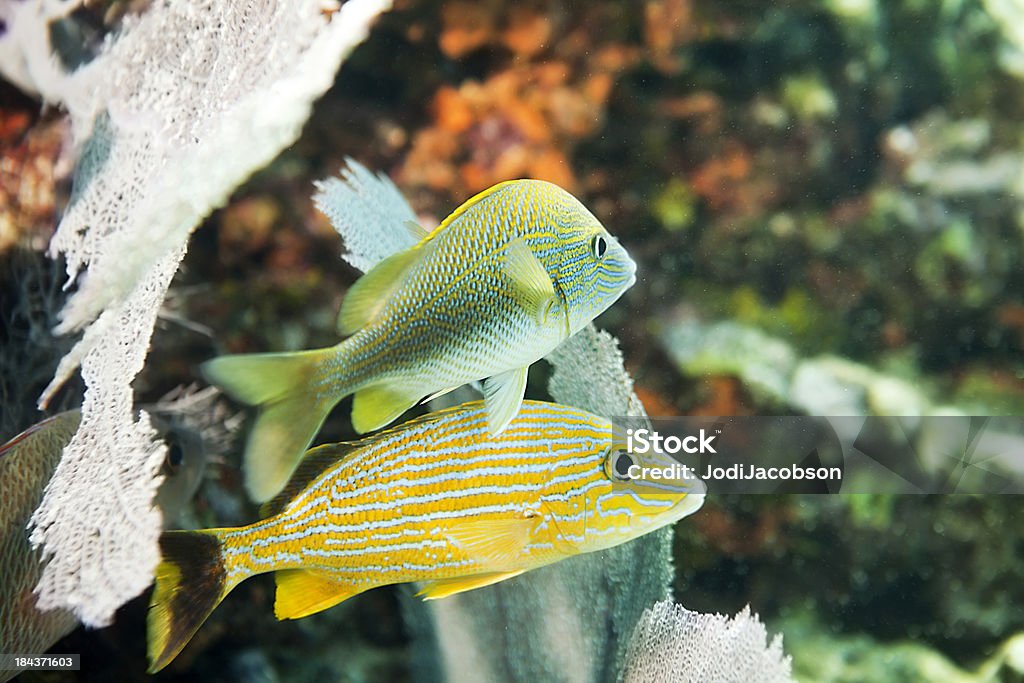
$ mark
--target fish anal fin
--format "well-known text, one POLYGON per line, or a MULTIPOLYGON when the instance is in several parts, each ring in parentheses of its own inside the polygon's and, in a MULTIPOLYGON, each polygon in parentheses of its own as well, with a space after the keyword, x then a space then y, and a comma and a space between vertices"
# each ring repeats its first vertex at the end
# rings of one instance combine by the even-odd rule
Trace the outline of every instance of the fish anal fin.
POLYGON ((517 414, 521 406, 525 392, 528 372, 528 367, 523 367, 495 375, 488 378, 484 381, 483 390, 485 403, 487 410, 488 432, 493 435, 500 433, 517 414))
POLYGON ((514 517, 501 519, 492 518, 488 519, 458 520, 444 530, 444 536, 474 559, 481 561, 485 566, 507 566, 516 563, 537 524, 539 517, 514 517))
POLYGON ((270 517, 283 511, 287 504, 312 483, 325 471, 358 449, 364 444, 357 443, 341 442, 317 447, 307 451, 284 488, 272 499, 261 506, 259 510, 261 517, 270 517))
POLYGON ((338 320, 338 331, 345 335, 350 335, 372 322, 391 296, 400 286, 408 269, 422 256, 423 252, 412 248, 393 255, 383 260, 362 276, 348 291, 342 303, 338 320))
POLYGON ((438 580, 421 583, 421 590, 416 594, 426 600, 432 600, 442 598, 494 584, 518 576, 527 570, 524 569, 507 572, 495 572, 455 578, 438 580))
POLYGON ((422 393, 417 390, 414 394, 397 383, 382 383, 363 388, 354 394, 351 419, 354 429, 361 434, 375 430, 390 423, 404 412, 418 403, 422 393))
POLYGON ((516 295, 520 298, 529 315, 540 325, 545 323, 556 300, 556 293, 550 276, 536 256, 522 238, 510 241, 506 253, 505 271, 514 285, 516 295))
POLYGON ((276 617, 280 620, 301 618, 327 609, 364 590, 338 580, 326 573, 301 569, 277 570, 275 578, 277 588, 274 608, 276 617))

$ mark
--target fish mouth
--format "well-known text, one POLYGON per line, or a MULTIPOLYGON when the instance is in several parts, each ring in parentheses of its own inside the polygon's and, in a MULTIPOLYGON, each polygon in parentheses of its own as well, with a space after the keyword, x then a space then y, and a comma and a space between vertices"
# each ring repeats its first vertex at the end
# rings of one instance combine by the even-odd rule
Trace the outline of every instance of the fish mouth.
POLYGON ((689 492, 684 496, 673 506, 671 516, 673 522, 677 521, 690 515, 698 511, 704 503, 706 487, 702 485, 689 492))
POLYGON ((626 287, 631 287, 636 281, 637 263, 626 255, 625 262, 625 269, 628 275, 626 287))

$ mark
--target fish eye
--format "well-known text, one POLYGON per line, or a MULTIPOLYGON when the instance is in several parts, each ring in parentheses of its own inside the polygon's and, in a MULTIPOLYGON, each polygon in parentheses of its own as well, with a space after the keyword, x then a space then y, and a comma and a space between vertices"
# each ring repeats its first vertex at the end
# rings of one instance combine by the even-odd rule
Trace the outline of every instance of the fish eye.
POLYGON ((167 455, 165 459, 165 466, 168 472, 172 474, 176 472, 184 463, 184 451, 177 439, 173 437, 168 437, 167 442, 168 448, 167 455))
POLYGON ((592 252, 597 259, 601 259, 607 251, 607 242, 603 235, 598 234, 593 237, 591 245, 592 252))
POLYGON ((609 462, 611 474, 614 478, 622 481, 626 481, 630 479, 629 472, 630 468, 636 464, 634 459, 629 453, 619 450, 612 450, 609 455, 609 462))

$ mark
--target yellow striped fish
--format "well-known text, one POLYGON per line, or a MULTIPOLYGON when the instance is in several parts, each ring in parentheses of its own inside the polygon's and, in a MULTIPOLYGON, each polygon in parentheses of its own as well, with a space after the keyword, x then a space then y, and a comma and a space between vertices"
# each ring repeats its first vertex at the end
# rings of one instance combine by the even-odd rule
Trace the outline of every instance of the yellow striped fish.
POLYGON ((630 464, 661 467, 672 462, 664 456, 630 455, 618 447, 611 423, 579 409, 529 400, 500 436, 489 435, 484 404, 478 401, 429 415, 355 443, 331 444, 309 450, 286 489, 265 507, 269 517, 246 527, 165 533, 161 539, 162 556, 148 618, 150 672, 160 670, 173 659, 217 605, 239 582, 261 573, 276 572, 275 615, 281 620, 311 615, 374 587, 412 581, 422 582, 421 595, 430 600, 495 583, 561 559, 617 545, 682 518, 701 507, 704 485, 698 480, 658 488, 632 485, 623 480, 630 464))
POLYGON ((635 280, 635 263, 580 201, 553 183, 521 179, 500 184, 470 199, 412 248, 385 259, 356 282, 344 299, 339 320, 340 332, 351 336, 332 348, 300 352, 226 356, 212 360, 202 367, 207 378, 238 400, 261 408, 245 453, 246 488, 255 500, 267 500, 280 490, 334 404, 353 393, 352 424, 359 434, 387 425, 426 396, 436 396, 471 381, 486 378, 484 390, 490 432, 497 433, 514 417, 523 399, 528 367, 609 307, 635 280))

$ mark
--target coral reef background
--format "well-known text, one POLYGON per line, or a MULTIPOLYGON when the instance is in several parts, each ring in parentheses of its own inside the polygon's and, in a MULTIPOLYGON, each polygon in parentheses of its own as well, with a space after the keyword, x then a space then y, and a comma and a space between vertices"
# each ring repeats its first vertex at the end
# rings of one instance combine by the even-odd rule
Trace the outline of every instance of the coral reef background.
MULTIPOLYGON (((652 415, 815 412, 796 376, 841 388, 849 414, 911 414, 943 405, 976 414, 1024 415, 1024 47, 1013 3, 844 0, 738 3, 677 0, 518 3, 405 0, 378 22, 369 40, 351 55, 296 143, 248 182, 194 234, 158 324, 147 366, 136 385, 139 400, 155 400, 176 384, 198 381, 196 366, 216 353, 297 349, 332 344, 337 306, 358 272, 341 260, 338 236, 312 202, 313 181, 336 174, 346 155, 392 176, 426 224, 438 220, 469 195, 502 179, 529 176, 554 180, 581 197, 641 264, 638 284, 598 323, 618 336, 638 394, 652 415), (761 367, 791 368, 766 385, 761 367), (845 358, 842 371, 821 359, 845 358)), ((1012 636, 1023 631, 1022 502, 1011 496, 879 496, 709 496, 703 510, 677 527, 675 600, 693 611, 734 613, 749 603, 771 633, 782 633, 801 680, 977 680, 999 658, 1012 657, 1012 636)), ((326 613, 296 622, 274 622, 270 580, 240 587, 163 677, 167 680, 414 680, 410 633, 402 620, 402 588, 376 590, 326 613)), ((41 251, 69 194, 62 116, 0 82, 0 248, 6 265, 15 249, 41 251)), ((72 633, 54 651, 97 653, 103 667, 66 676, 66 680, 144 680, 143 601, 135 601, 108 630, 72 633)), ((243 497, 235 461, 213 463, 191 513, 194 525, 238 524, 256 514, 243 497)), ((318 438, 351 438, 343 406, 318 438)), ((15 276, 4 270, 4 293, 16 291, 15 276)))

